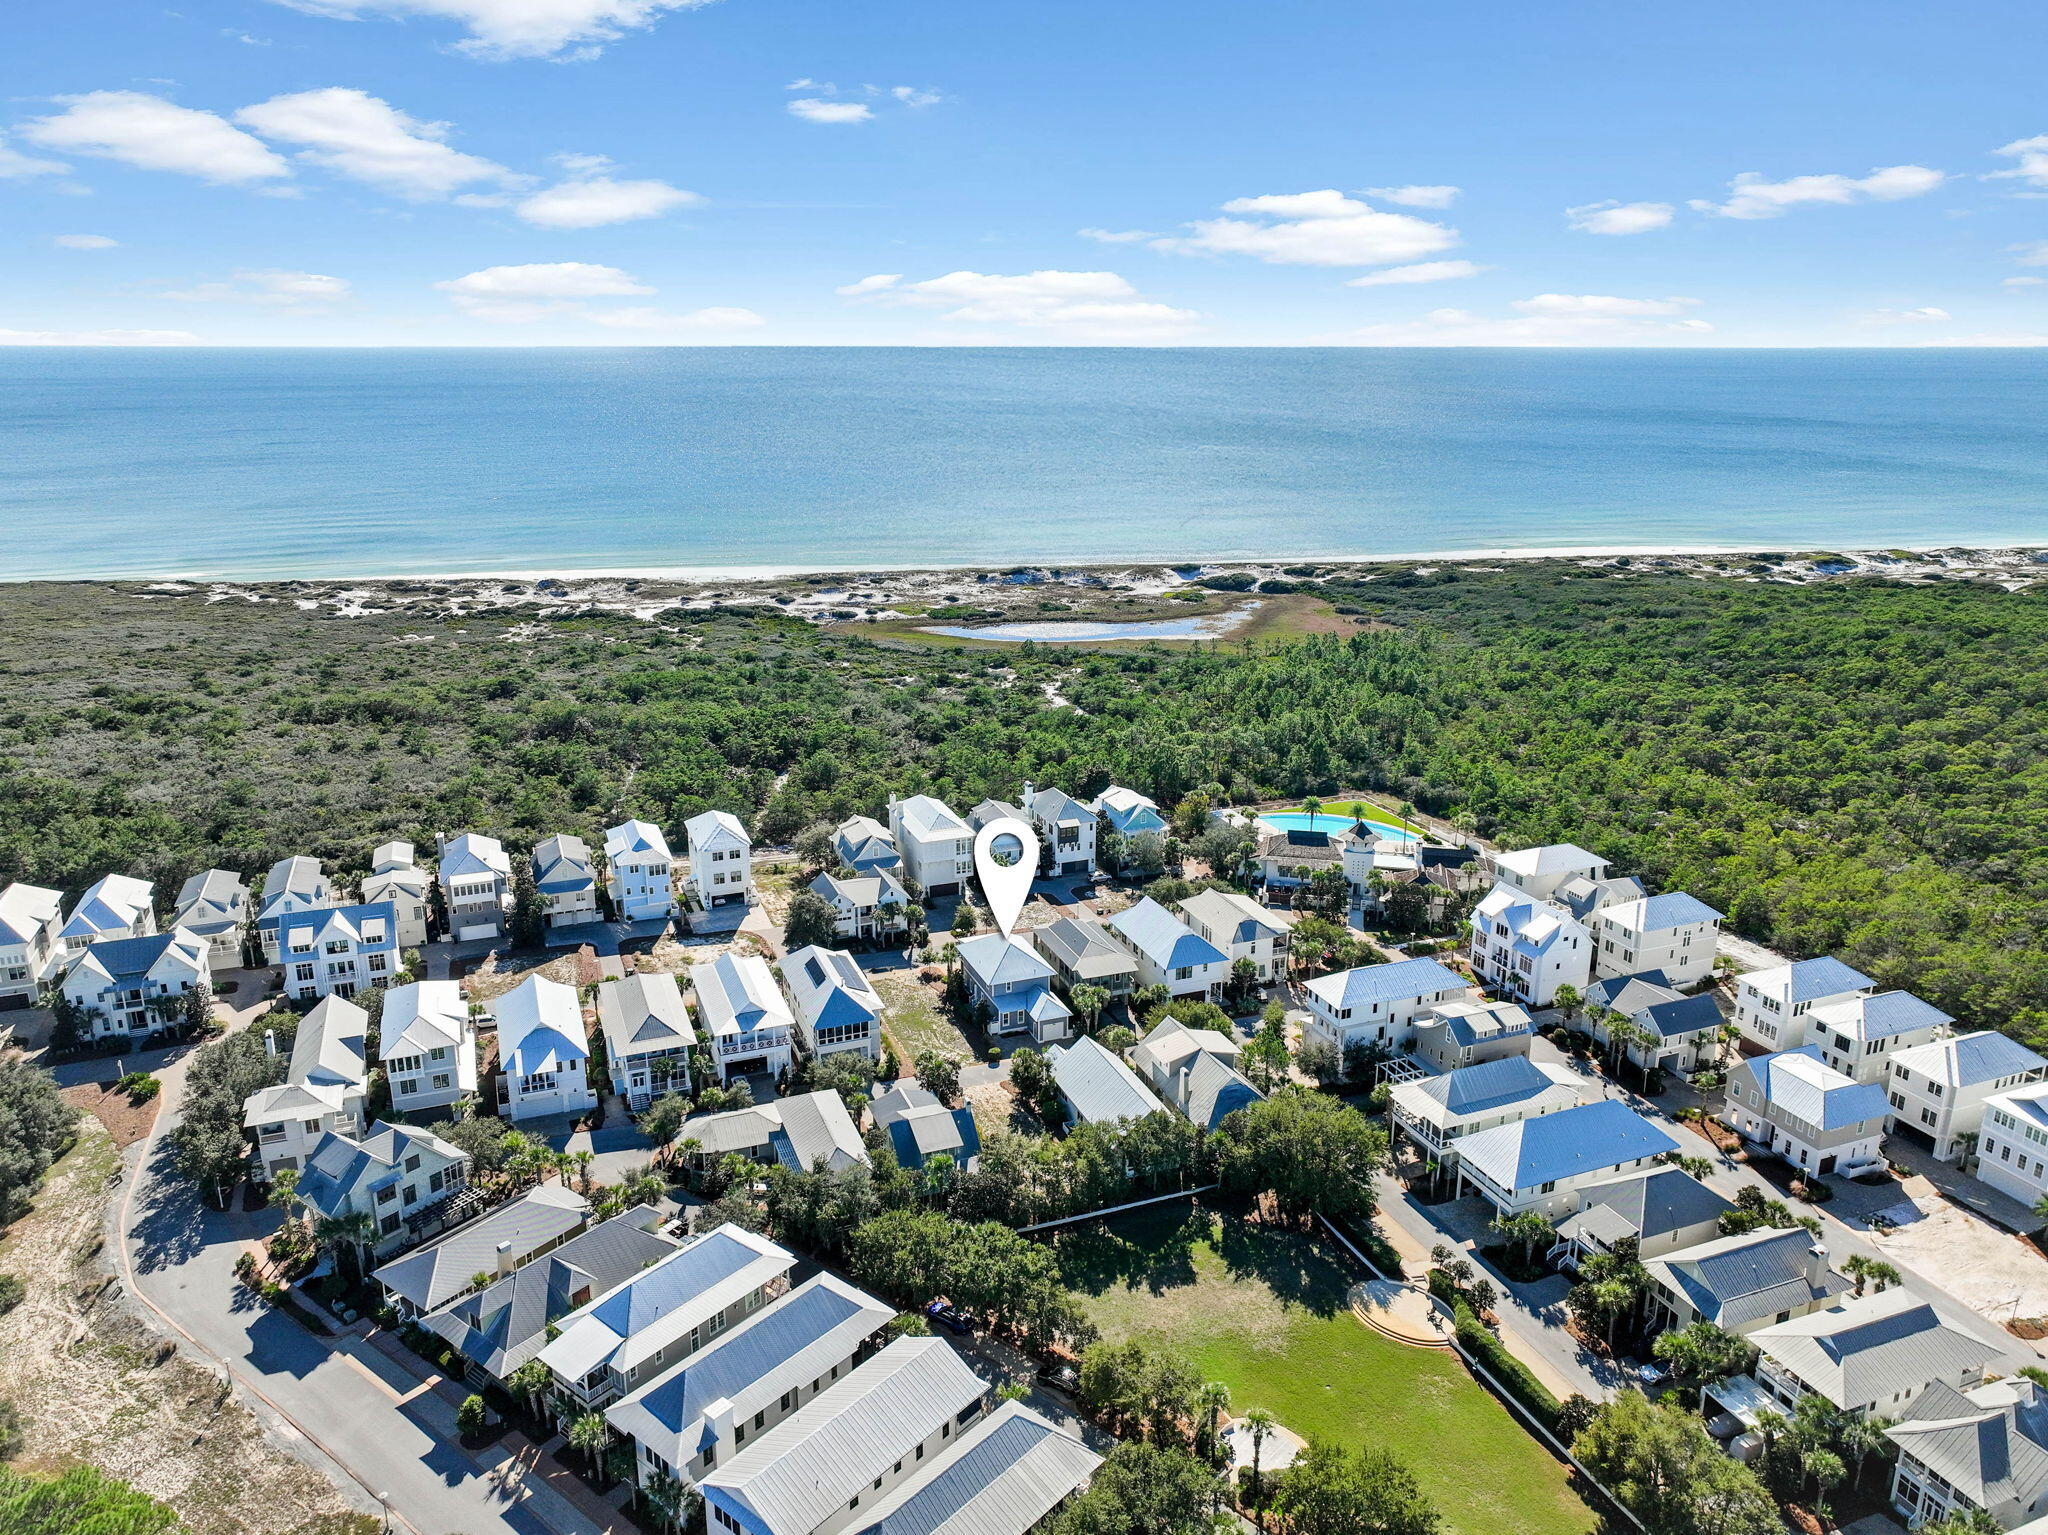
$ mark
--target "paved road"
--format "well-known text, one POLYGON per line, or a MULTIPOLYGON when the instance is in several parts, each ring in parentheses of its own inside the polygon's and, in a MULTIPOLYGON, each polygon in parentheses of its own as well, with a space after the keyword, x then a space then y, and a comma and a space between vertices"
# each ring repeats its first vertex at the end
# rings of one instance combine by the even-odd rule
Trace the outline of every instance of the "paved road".
POLYGON ((451 1404, 362 1338, 318 1339, 297 1322, 260 1304, 236 1283, 232 1266, 248 1241, 275 1225, 274 1214, 213 1211, 170 1172, 164 1135, 174 1124, 189 1056, 163 1067, 165 1106, 152 1137, 130 1149, 117 1217, 121 1266, 130 1291, 187 1347, 226 1367, 261 1420, 369 1512, 386 1496, 395 1528, 409 1535, 593 1535, 603 1527, 492 1448, 475 1459, 455 1443, 451 1404))

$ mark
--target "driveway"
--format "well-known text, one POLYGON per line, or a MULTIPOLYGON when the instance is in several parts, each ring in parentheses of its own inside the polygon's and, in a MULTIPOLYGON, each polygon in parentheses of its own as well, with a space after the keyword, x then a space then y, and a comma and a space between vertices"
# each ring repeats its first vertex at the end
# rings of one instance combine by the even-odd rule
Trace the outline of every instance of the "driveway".
POLYGON ((405 1535, 590 1535, 604 1526, 544 1482, 550 1461, 494 1445, 472 1454, 461 1448, 453 1431, 453 1405, 422 1376, 359 1335, 319 1339, 295 1320, 262 1304, 236 1282, 232 1265, 248 1244, 275 1226, 273 1212, 212 1211, 172 1170, 165 1134, 175 1124, 189 1056, 163 1067, 164 1107, 152 1136, 128 1150, 121 1197, 110 1213, 117 1261, 127 1288, 191 1354, 224 1369, 271 1433, 373 1513, 382 1502, 405 1535))

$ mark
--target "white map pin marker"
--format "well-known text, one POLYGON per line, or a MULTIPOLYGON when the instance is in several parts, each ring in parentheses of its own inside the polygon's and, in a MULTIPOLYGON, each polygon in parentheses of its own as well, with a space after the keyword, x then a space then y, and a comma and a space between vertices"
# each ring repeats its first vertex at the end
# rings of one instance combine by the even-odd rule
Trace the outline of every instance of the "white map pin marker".
POLYGON ((1011 816, 988 822, 977 835, 974 852, 977 876, 995 922, 1005 937, 1010 936, 1026 902, 1037 871, 1040 848, 1038 833, 1027 823, 1011 816))

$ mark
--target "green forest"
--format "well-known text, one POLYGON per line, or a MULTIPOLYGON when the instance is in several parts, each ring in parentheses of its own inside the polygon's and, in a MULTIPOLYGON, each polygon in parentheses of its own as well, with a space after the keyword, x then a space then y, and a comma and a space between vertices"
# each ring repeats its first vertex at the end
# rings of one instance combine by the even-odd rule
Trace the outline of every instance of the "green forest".
POLYGON ((165 900, 188 873, 215 863, 257 874, 278 856, 308 852, 355 873, 379 840, 476 826, 521 847, 554 830, 593 831, 630 813, 670 827, 707 806, 738 811, 765 841, 925 790, 964 806, 1030 779, 1086 796, 1114 778, 1170 803, 1204 788, 1236 801, 1375 788, 1512 845, 1570 839, 1667 888, 1687 888, 1730 914, 1733 929, 1799 954, 1832 952, 1973 1022, 2048 1039, 2048 596, 1969 581, 1784 583, 1533 562, 1497 572, 1354 568, 1302 583, 1356 623, 1356 632, 1250 646, 952 648, 814 627, 754 609, 663 616, 403 610, 349 619, 284 600, 211 602, 120 587, 27 585, 0 591, 0 875, 76 890, 109 869, 155 877, 165 900))

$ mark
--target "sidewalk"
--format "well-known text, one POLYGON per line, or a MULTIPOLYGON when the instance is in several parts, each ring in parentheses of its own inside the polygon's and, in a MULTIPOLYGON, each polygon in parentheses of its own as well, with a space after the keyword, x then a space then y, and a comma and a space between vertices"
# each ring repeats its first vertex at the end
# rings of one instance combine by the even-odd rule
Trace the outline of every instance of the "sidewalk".
POLYGON ((394 1335, 380 1328, 340 1340, 336 1346, 397 1393, 400 1407, 452 1451, 470 1461, 480 1476, 498 1485, 511 1502, 522 1503, 557 1535, 641 1535, 640 1528, 613 1508, 565 1466, 517 1429, 508 1429, 500 1439, 473 1452, 462 1445, 455 1415, 468 1390, 433 1369, 394 1335))

